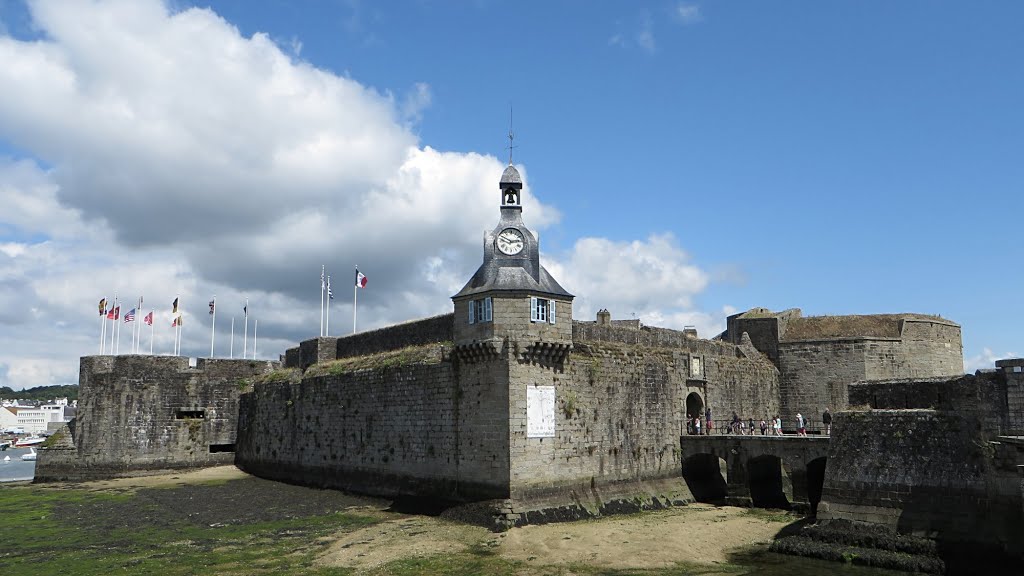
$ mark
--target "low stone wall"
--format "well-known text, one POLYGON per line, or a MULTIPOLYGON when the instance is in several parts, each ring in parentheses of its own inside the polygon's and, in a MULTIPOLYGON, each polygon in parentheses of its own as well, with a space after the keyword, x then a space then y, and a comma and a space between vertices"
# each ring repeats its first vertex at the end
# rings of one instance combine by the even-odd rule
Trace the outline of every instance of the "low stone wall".
POLYGON ((933 537, 942 542, 982 546, 994 545, 1007 552, 1018 554, 1024 549, 1022 486, 1014 456, 998 455, 1005 447, 987 440, 977 419, 959 413, 928 410, 875 410, 863 412, 842 412, 835 415, 821 504, 818 509, 819 520, 837 519, 887 526, 904 533, 933 537))
POLYGON ((80 392, 78 412, 69 436, 73 438, 73 453, 66 442, 40 454, 36 466, 36 481, 85 480, 152 473, 163 470, 229 464, 233 462, 239 395, 254 376, 269 372, 279 365, 270 361, 198 359, 195 367, 190 367, 188 357, 126 356, 84 356, 80 362, 80 392))

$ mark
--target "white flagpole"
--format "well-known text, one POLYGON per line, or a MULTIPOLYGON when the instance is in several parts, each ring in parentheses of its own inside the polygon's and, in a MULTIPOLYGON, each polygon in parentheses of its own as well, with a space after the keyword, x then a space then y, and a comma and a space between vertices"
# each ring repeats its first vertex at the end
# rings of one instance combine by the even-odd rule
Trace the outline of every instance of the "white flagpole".
POLYGON ((231 328, 230 347, 229 358, 233 360, 233 348, 234 326, 234 317, 232 317, 231 322, 231 328))
POLYGON ((247 309, 248 303, 248 299, 246 298, 245 308, 244 309, 245 313, 244 328, 243 351, 242 358, 244 359, 246 357, 247 347, 247 334, 248 316, 247 309))
MULTIPOLYGON (((155 318, 154 321, 150 323, 151 328, 150 355, 153 356, 153 344, 155 332, 155 318)), ((151 309, 151 314, 155 314, 155 310, 151 309)))
POLYGON ((355 278, 356 280, 353 285, 353 334, 356 333, 357 319, 357 304, 358 282, 358 266, 356 266, 356 274, 355 278))
POLYGON ((211 305, 212 307, 210 313, 212 317, 211 328, 211 346, 210 359, 214 358, 215 323, 216 319, 216 297, 214 294, 211 305))
POLYGON ((327 289, 326 312, 326 331, 322 332, 322 336, 329 336, 329 312, 331 295, 330 284, 330 277, 328 274, 327 281, 327 289))
POLYGON ((252 359, 255 360, 256 356, 257 339, 258 319, 254 319, 254 347, 252 353, 252 359))
POLYGON ((138 307, 135 321, 137 330, 137 335, 136 352, 137 354, 141 352, 141 332, 142 330, 141 325, 145 315, 144 316, 142 308, 143 302, 143 298, 141 295, 139 298, 139 303, 138 307), (139 318, 140 315, 143 318, 139 318))
POLYGON ((325 295, 324 292, 325 288, 324 283, 325 265, 322 265, 321 282, 321 297, 320 301, 321 305, 320 328, 320 336, 324 336, 324 299, 325 295))
POLYGON ((118 310, 117 318, 114 319, 117 324, 116 331, 116 340, 115 355, 119 355, 119 346, 120 326, 122 322, 123 314, 118 310))
POLYGON ((100 345, 100 349, 99 354, 103 355, 104 351, 105 337, 106 315, 106 304, 104 301, 104 312, 100 315, 101 325, 100 345))
MULTIPOLYGON (((111 329, 111 339, 110 343, 109 352, 112 356, 114 353, 114 335, 116 331, 116 326, 112 324, 111 329)), ((114 295, 113 307, 116 308, 117 306, 117 296, 116 291, 114 295)), ((116 323, 118 321, 115 319, 111 320, 116 323)))

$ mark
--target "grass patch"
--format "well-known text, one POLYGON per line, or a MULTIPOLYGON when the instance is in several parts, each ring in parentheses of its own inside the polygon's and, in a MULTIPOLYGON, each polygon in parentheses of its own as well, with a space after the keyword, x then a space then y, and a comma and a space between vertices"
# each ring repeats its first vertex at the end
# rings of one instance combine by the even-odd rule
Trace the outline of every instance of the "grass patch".
POLYGON ((314 365, 308 368, 306 372, 307 377, 330 375, 337 375, 360 370, 373 370, 390 368, 416 364, 438 364, 446 357, 451 348, 451 344, 430 344, 430 345, 410 347, 368 355, 346 358, 314 365))
MULTIPOLYGON (((347 574, 343 571, 319 569, 313 564, 323 545, 319 543, 324 535, 360 528, 378 521, 373 518, 340 510, 318 514, 294 514, 284 509, 276 519, 234 523, 213 522, 187 513, 191 507, 202 508, 205 502, 197 502, 180 487, 179 498, 158 496, 176 488, 120 493, 30 486, 0 487, 0 541, 10 543, 0 551, 0 572, 5 576, 46 575, 72 572, 77 575, 127 573, 172 575, 201 574, 347 574)), ((213 497, 236 489, 228 483, 202 485, 213 497)))
POLYGON ((757 508, 752 507, 744 510, 745 515, 762 519, 768 522, 783 523, 792 523, 804 519, 802 515, 784 510, 757 508))

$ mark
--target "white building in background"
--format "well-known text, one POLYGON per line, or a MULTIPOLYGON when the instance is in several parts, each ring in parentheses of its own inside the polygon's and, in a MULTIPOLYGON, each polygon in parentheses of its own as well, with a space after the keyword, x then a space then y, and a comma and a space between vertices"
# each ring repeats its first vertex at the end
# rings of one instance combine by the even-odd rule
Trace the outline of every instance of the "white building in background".
POLYGON ((0 430, 6 430, 21 429, 23 433, 36 435, 47 431, 50 425, 68 422, 74 417, 75 408, 69 405, 66 397, 52 402, 38 406, 17 404, 0 408, 0 412, 5 413, 0 415, 0 430), (9 422, 11 415, 15 418, 13 422, 9 422))
POLYGON ((14 430, 18 428, 17 412, 16 408, 5 406, 0 408, 0 432, 10 430, 14 430))

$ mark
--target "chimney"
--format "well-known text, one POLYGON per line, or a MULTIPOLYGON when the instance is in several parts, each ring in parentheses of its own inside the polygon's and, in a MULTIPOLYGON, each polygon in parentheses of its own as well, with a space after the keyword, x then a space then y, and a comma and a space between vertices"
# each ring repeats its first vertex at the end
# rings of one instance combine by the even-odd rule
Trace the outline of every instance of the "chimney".
POLYGON ((610 312, 606 309, 600 309, 597 314, 597 325, 611 325, 611 317, 610 312))

